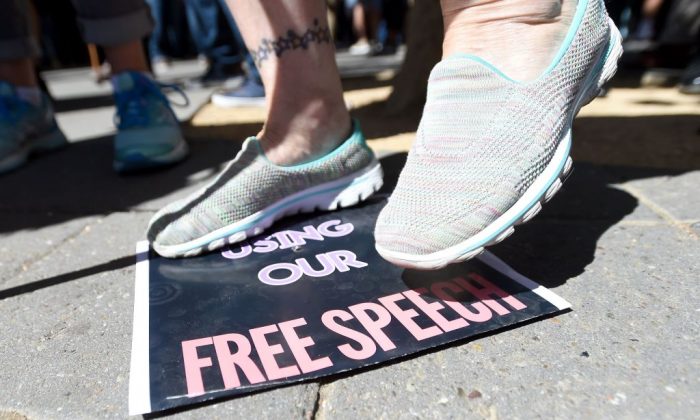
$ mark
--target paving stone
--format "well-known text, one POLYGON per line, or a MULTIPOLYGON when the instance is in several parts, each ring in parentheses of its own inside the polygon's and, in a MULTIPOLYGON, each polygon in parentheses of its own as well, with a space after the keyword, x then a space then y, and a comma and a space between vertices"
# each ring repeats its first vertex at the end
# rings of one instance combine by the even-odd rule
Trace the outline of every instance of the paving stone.
MULTIPOLYGON (((124 176, 117 175, 112 168, 112 140, 108 137, 73 144, 64 150, 35 159, 20 170, 0 177, 0 189, 8 200, 0 201, 0 210, 43 212, 52 212, 58 217, 72 218, 76 215, 91 215, 133 210, 156 210, 177 197, 195 189, 204 181, 214 176, 238 150, 238 143, 223 141, 198 141, 191 144, 192 154, 188 159, 180 164, 160 171, 124 176)), ((36 223, 28 218, 32 225, 36 223)), ((35 226, 17 226, 21 228, 35 226)))
POLYGON ((700 220, 700 194, 697 193, 700 185, 700 171, 689 171, 680 173, 651 176, 645 178, 629 180, 624 184, 634 188, 671 214, 675 219, 682 220, 700 220))
POLYGON ((173 415, 172 417, 179 420, 190 419, 230 419, 234 418, 249 419, 312 419, 316 401, 318 396, 319 386, 316 382, 287 388, 282 388, 230 400, 219 403, 181 412, 173 415))
MULTIPOLYGON (((697 349, 700 339, 698 315, 700 300, 696 275, 700 259, 698 241, 670 227, 614 227, 604 233, 594 259, 579 276, 564 282, 554 290, 573 304, 574 311, 473 341, 463 343, 408 360, 333 381, 322 386, 318 418, 515 418, 689 418, 694 416, 700 404, 697 349)), ((540 266, 571 264, 569 260, 540 255, 540 266)), ((511 255, 496 253, 512 264, 511 255)))
POLYGON ((67 220, 63 217, 49 212, 31 213, 0 212, 0 288, 11 278, 19 272, 28 269, 32 262, 44 255, 51 252, 54 247, 58 246, 65 240, 80 233, 95 218, 87 217, 79 217, 67 220))

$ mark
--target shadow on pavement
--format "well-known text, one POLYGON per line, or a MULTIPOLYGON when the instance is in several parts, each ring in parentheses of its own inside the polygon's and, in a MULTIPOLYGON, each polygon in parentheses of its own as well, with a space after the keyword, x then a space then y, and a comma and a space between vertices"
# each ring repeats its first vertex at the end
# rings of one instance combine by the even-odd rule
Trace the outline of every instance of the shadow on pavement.
MULTIPOLYGON (((105 215, 116 212, 125 212, 139 208, 149 201, 166 195, 194 183, 190 176, 201 171, 213 175, 221 169, 225 163, 233 157, 240 147, 240 143, 214 140, 190 142, 191 156, 180 164, 160 171, 124 176, 117 175, 112 169, 112 137, 103 137, 97 139, 75 143, 58 152, 33 159, 27 166, 0 178, 0 189, 3 193, 3 200, 0 204, 0 211, 10 213, 24 213, 23 218, 5 217, 0 223, 0 233, 41 227, 62 222, 86 215, 105 215), (37 217, 26 217, 35 212, 37 217)), ((145 205, 148 209, 155 210, 160 204, 145 205)))

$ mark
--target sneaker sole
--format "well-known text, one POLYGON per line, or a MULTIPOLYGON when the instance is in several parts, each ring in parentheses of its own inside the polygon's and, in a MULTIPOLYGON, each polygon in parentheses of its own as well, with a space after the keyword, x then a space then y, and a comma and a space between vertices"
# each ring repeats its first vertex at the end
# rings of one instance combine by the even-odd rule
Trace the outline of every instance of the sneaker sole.
POLYGON ((17 169, 27 163, 30 156, 49 152, 57 150, 66 146, 68 142, 65 136, 59 129, 55 131, 40 137, 30 142, 14 153, 0 160, 0 174, 6 173, 17 169))
POLYGON ((179 245, 165 245, 153 244, 154 250, 162 256, 170 258, 195 256, 205 251, 211 251, 221 248, 226 245, 240 242, 250 237, 258 235, 268 228, 276 221, 284 217, 302 213, 309 213, 317 211, 331 211, 340 208, 350 207, 364 201, 381 188, 383 184, 383 172, 380 163, 375 161, 370 166, 359 172, 334 181, 303 190, 283 199, 252 215, 201 237, 179 245))
POLYGON ((166 154, 151 157, 138 154, 131 155, 123 160, 114 160, 113 165, 114 170, 119 173, 124 173, 145 170, 169 165, 182 161, 189 153, 189 148, 185 140, 181 138, 177 146, 171 151, 166 154))
MULTIPOLYGON (((402 267, 423 270, 432 270, 441 268, 447 265, 471 259, 481 254, 486 246, 494 245, 501 242, 513 233, 516 225, 530 221, 541 209, 543 204, 549 201, 560 189, 565 180, 571 172, 573 162, 570 155, 572 136, 570 127, 560 142, 551 161, 519 200, 507 211, 479 233, 460 243, 447 249, 424 255, 404 253, 389 250, 376 245, 377 252, 386 260, 402 267)), ((612 78, 617 69, 617 63, 622 53, 621 37, 615 25, 609 19, 610 35, 607 48, 603 49, 597 65, 591 71, 578 98, 569 122, 569 128, 579 109, 595 98, 603 85, 612 78)))

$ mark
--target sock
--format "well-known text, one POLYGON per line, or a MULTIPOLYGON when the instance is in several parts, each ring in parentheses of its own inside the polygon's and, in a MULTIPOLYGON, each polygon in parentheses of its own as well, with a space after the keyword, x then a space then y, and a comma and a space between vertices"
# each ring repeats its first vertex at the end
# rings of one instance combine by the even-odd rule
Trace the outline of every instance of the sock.
POLYGON ((38 107, 42 105, 42 93, 39 87, 34 87, 20 86, 16 88, 16 92, 19 97, 23 100, 32 104, 38 107))

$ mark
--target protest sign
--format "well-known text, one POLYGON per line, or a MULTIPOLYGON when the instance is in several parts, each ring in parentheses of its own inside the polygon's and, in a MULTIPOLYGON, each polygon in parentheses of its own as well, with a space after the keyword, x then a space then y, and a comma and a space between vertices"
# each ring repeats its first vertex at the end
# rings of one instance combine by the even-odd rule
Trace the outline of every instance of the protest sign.
POLYGON ((488 251, 476 259, 435 271, 406 270, 386 262, 375 252, 372 232, 378 212, 386 202, 379 197, 360 207, 299 217, 276 224, 267 233, 216 252, 190 259, 165 259, 150 251, 147 243, 138 244, 130 392, 130 414, 147 413, 362 368, 564 310, 570 305, 552 292, 515 272, 488 251))

